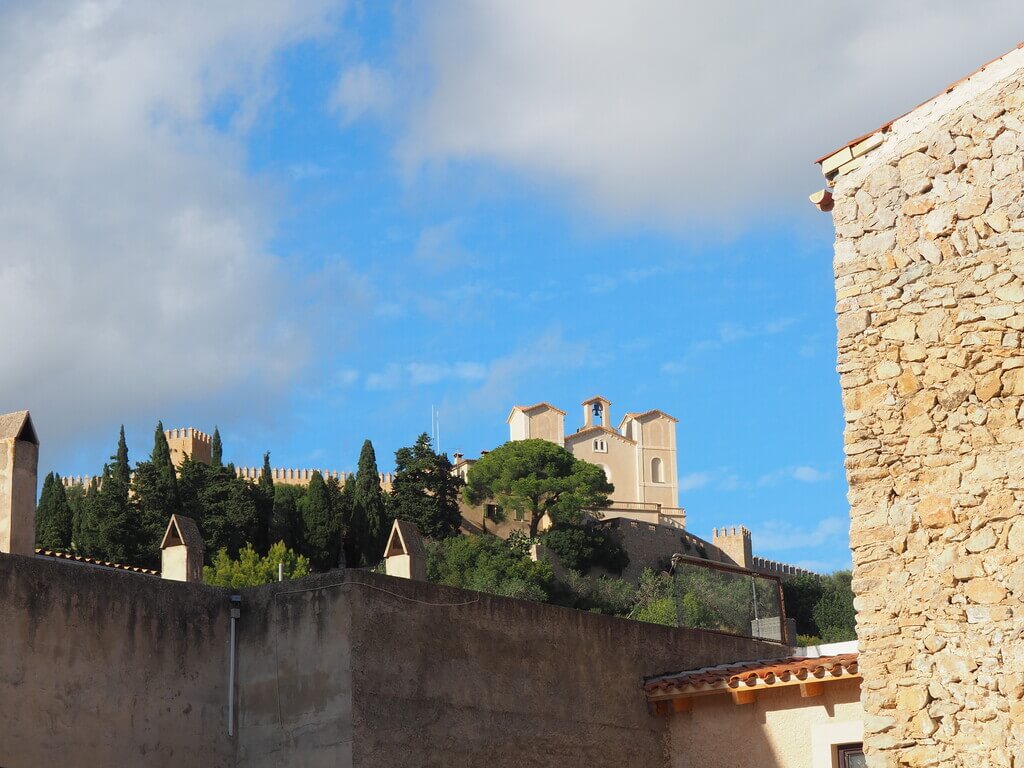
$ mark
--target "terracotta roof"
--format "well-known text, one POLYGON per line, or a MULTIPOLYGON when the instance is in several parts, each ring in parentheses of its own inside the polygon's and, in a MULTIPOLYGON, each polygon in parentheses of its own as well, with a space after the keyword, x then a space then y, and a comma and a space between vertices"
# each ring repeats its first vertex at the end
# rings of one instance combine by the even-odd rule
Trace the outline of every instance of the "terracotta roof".
POLYGON ((969 74, 952 83, 940 92, 908 111, 890 120, 877 128, 850 141, 845 145, 830 152, 815 160, 815 164, 820 164, 843 150, 853 147, 878 133, 884 133, 889 131, 894 123, 912 112, 942 96, 949 93, 959 86, 984 70, 1017 50, 1024 48, 1024 41, 1013 49, 987 62, 969 74))
POLYGON ((583 401, 582 401, 581 405, 587 405, 596 401, 599 401, 609 405, 613 404, 608 399, 600 395, 596 395, 583 401))
POLYGON ((110 562, 88 557, 77 555, 70 553, 47 550, 36 548, 35 552, 37 556, 40 556, 72 561, 88 565, 132 572, 144 575, 155 576, 160 576, 159 571, 140 567, 110 562))
POLYGON ((737 692, 751 689, 777 687, 804 683, 823 682, 843 678, 860 677, 857 652, 812 658, 798 657, 740 662, 662 675, 645 680, 644 689, 649 699, 691 696, 722 692, 737 692))
POLYGON ((193 519, 182 515, 172 514, 160 546, 160 550, 170 546, 184 545, 188 549, 193 549, 201 552, 205 552, 205 545, 197 525, 193 519))
POLYGON ((28 441, 37 445, 39 442, 28 410, 23 410, 4 414, 0 414, 0 439, 11 439, 28 441))
POLYGON ((599 432, 611 435, 629 443, 636 444, 635 440, 626 437, 615 430, 601 425, 592 425, 594 426, 582 428, 574 433, 566 434, 565 441, 590 434, 595 432, 599 432))

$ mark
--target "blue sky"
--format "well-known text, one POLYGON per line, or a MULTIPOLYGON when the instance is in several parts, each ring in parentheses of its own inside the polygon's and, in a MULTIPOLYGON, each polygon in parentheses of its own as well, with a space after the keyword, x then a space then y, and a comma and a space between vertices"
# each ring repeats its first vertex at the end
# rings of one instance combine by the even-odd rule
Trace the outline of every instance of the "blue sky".
POLYGON ((692 532, 707 537, 714 525, 746 524, 760 555, 825 570, 848 566, 841 404, 835 366, 830 218, 813 210, 805 196, 822 185, 813 158, 901 112, 1016 42, 1001 30, 1024 18, 1010 3, 985 3, 993 23, 937 62, 929 42, 978 18, 952 3, 909 3, 880 22, 870 12, 853 22, 837 9, 684 8, 679 4, 549 3, 278 3, 154 5, 68 1, 0 11, 0 94, 11 108, 0 129, 0 320, 19 327, 0 386, 0 410, 30 407, 43 439, 43 468, 74 474, 98 471, 125 422, 134 459, 148 451, 153 424, 222 429, 229 461, 255 465, 267 449, 276 465, 353 470, 363 438, 373 440, 382 469, 389 469, 394 450, 430 428, 431 407, 440 408, 442 449, 474 455, 507 439, 506 415, 513 404, 548 400, 568 411, 567 429, 578 427, 579 401, 598 392, 613 401, 613 414, 660 407, 678 418, 682 499, 692 532), (831 39, 840 17, 847 26, 843 40, 831 39))

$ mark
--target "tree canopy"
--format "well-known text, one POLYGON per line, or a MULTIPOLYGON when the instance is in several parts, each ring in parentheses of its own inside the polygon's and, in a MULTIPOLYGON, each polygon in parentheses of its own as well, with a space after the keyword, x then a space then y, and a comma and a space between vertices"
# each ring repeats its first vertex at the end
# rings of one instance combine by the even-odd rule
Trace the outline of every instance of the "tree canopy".
POLYGON ((391 517, 414 523, 425 537, 437 539, 458 535, 461 524, 459 505, 459 493, 463 484, 461 479, 453 474, 451 463, 446 455, 435 452, 428 434, 422 433, 413 446, 400 448, 395 455, 395 471, 392 488, 391 517))
POLYGON ((615 488, 608 481, 602 468, 578 459, 565 449, 546 440, 527 439, 508 442, 480 458, 469 470, 463 496, 468 503, 475 505, 488 501, 495 503, 506 513, 511 510, 529 517, 531 538, 535 538, 545 514, 553 523, 564 522, 577 523, 585 510, 597 511, 609 504, 609 496, 615 488))

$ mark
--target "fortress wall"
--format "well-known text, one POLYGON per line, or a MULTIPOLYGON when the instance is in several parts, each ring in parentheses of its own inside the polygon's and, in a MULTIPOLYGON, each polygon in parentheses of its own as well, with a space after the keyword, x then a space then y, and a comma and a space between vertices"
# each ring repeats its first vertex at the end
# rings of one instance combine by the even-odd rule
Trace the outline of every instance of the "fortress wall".
POLYGON ((149 768, 212 768, 233 766, 233 746, 226 734, 226 718, 228 606, 225 591, 42 558, 0 555, 0 615, 5 625, 0 633, 0 764, 5 768, 74 765, 78 768, 145 765, 149 768))
POLYGON ((1016 51, 894 124, 881 146, 865 157, 861 168, 838 178, 834 190, 836 311, 838 316, 838 363, 846 421, 845 450, 852 519, 851 536, 869 766, 1009 766, 1024 753, 1024 447, 1024 76, 1024 52, 1016 51))

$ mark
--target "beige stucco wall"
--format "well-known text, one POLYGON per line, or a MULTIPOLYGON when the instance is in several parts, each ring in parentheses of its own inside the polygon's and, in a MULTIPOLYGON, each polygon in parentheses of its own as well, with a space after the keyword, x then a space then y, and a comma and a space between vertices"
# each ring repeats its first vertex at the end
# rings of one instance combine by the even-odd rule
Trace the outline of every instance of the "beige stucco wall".
POLYGON ((602 431, 594 430, 578 437, 571 434, 566 442, 566 448, 577 458, 603 467, 615 489, 612 495, 612 499, 626 501, 637 501, 636 464, 636 451, 633 443, 617 435, 602 431), (595 449, 595 441, 600 441, 608 450, 602 451, 595 449))
POLYGON ((798 685, 760 692, 752 704, 736 705, 728 694, 694 698, 692 711, 670 715, 669 742, 672 768, 833 768, 831 759, 822 765, 822 743, 830 759, 833 744, 859 741, 864 714, 859 699, 859 680, 853 679, 826 683, 820 697, 801 699, 798 685))
POLYGON ((1024 754, 1024 479, 1024 349, 1024 87, 1024 52, 1016 51, 900 121, 858 169, 835 180, 835 257, 838 327, 838 361, 846 420, 845 449, 852 518, 851 541, 870 766, 1010 766, 1024 754))

